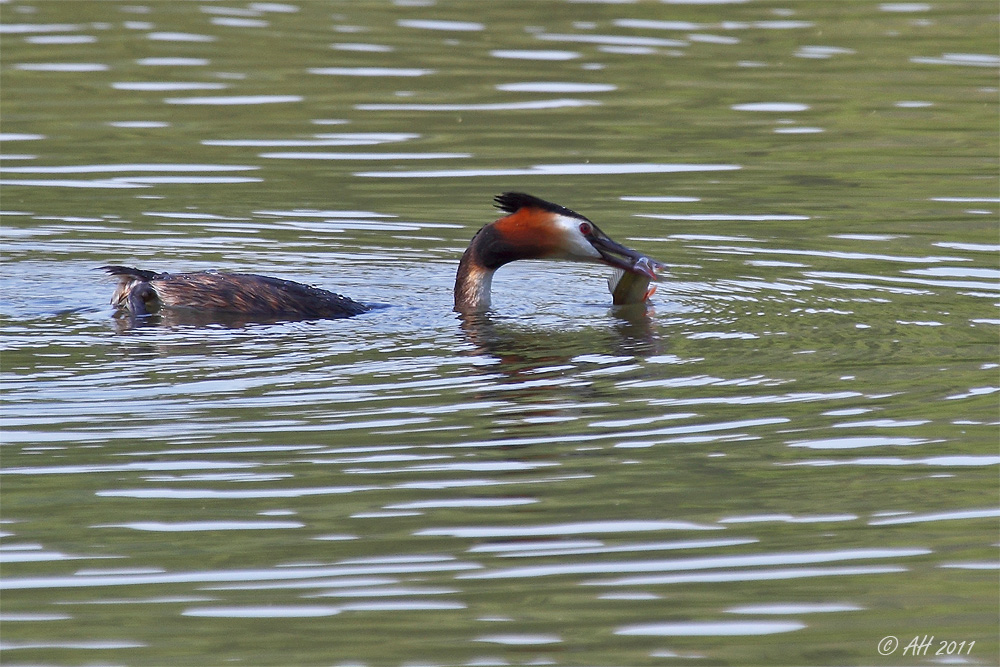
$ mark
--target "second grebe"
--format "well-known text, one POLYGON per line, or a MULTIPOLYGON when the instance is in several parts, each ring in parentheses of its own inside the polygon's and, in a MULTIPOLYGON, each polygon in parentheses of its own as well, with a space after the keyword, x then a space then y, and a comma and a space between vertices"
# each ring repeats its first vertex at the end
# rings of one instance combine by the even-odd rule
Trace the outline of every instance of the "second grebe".
MULTIPOLYGON (((454 291, 454 310, 460 313, 477 313, 489 310, 492 277, 496 270, 509 262, 522 259, 561 259, 608 264, 644 285, 657 278, 656 270, 665 266, 612 240, 587 218, 569 209, 524 193, 508 192, 495 197, 496 206, 507 215, 482 227, 472 239, 459 264, 454 291)), ((327 319, 348 317, 370 311, 372 307, 326 290, 291 281, 253 274, 206 272, 168 274, 115 265, 100 267, 120 280, 110 303, 137 316, 146 316, 164 307, 239 314, 269 319, 327 319)), ((635 301, 645 300, 651 291, 640 297, 628 297, 635 301)), ((616 303, 621 303, 619 292, 614 290, 616 303)))

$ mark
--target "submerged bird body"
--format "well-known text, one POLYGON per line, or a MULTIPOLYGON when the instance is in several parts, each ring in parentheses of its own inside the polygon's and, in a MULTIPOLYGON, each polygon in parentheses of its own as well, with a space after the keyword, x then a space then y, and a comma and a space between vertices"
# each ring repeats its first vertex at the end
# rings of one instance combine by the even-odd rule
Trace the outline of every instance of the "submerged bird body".
POLYGON ((137 316, 149 315, 163 308, 173 308, 253 315, 262 319, 331 319, 354 316, 368 311, 372 308, 330 291, 295 282, 256 274, 203 272, 173 274, 159 273, 121 266, 104 266, 104 270, 120 279, 111 302, 137 316))
MULTIPOLYGON (((454 309, 461 314, 489 311, 492 278, 496 270, 512 261, 524 259, 562 259, 607 264, 623 272, 626 280, 633 276, 641 285, 657 279, 656 270, 663 265, 613 241, 585 217, 568 209, 523 193, 507 192, 495 198, 497 207, 507 215, 480 228, 459 262, 454 291, 454 309)), ((110 302, 136 316, 149 315, 163 308, 192 310, 244 315, 264 319, 330 319, 348 317, 370 311, 372 307, 326 290, 291 281, 253 274, 209 272, 171 274, 114 265, 101 267, 120 281, 110 302)), ((616 291, 614 303, 636 301, 636 289, 616 291)), ((643 289, 642 302, 650 295, 643 289)))

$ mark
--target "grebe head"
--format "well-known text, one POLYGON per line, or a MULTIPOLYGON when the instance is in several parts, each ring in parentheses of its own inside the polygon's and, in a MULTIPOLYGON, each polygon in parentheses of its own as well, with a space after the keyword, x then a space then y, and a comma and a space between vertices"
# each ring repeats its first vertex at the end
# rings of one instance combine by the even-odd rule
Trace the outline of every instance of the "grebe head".
POLYGON ((490 289, 493 272, 505 264, 520 259, 561 259, 606 264, 618 269, 657 280, 654 266, 662 266, 634 250, 615 242, 586 217, 567 208, 524 193, 508 192, 495 197, 496 206, 507 215, 485 226, 476 234, 461 261, 455 287, 455 309, 460 312, 479 312, 488 310, 490 303, 490 289))

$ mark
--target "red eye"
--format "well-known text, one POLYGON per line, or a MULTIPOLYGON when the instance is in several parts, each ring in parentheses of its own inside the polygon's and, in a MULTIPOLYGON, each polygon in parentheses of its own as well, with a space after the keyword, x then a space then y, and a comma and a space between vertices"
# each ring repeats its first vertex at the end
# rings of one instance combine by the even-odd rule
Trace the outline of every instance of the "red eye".
POLYGON ((582 222, 579 226, 579 230, 583 235, 588 236, 593 232, 593 228, 591 224, 587 222, 582 222))

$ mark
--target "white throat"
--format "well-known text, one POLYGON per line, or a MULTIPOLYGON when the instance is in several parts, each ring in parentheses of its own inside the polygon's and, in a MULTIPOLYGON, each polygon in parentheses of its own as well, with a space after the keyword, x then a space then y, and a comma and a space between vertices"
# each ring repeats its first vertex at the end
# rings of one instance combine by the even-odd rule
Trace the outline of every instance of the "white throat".
POLYGON ((491 308, 491 297, 492 281, 495 271, 478 266, 472 266, 460 276, 459 283, 456 287, 456 310, 465 313, 472 313, 485 312, 491 308))

